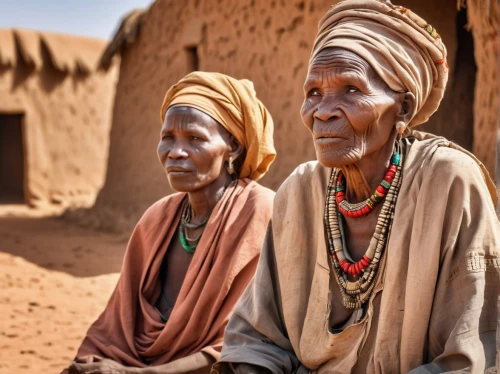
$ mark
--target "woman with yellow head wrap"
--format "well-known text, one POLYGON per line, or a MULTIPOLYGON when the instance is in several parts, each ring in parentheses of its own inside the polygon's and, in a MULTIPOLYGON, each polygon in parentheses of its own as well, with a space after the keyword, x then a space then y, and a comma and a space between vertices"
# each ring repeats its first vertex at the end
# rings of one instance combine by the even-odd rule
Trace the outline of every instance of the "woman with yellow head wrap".
POLYGON ((415 131, 415 126, 425 122, 438 109, 447 80, 446 48, 434 27, 408 9, 384 0, 345 0, 331 8, 320 21, 304 86, 304 101, 301 112, 303 122, 311 132, 318 160, 299 166, 278 191, 274 203, 272 230, 268 231, 255 277, 240 301, 226 329, 222 355, 216 371, 243 373, 425 373, 458 372, 482 373, 495 366, 498 308, 500 289, 500 232, 494 209, 496 190, 482 164, 472 155, 445 139, 415 131))
POLYGON ((68 372, 75 373, 209 373, 212 365, 220 355, 224 329, 235 304, 254 274, 261 246, 271 214, 274 193, 254 182, 266 173, 274 158, 272 117, 257 98, 252 83, 247 80, 239 80, 217 73, 194 72, 188 75, 167 92, 161 110, 162 127, 158 155, 172 187, 178 193, 165 197, 150 207, 139 222, 130 240, 119 282, 105 310, 89 330, 68 372))

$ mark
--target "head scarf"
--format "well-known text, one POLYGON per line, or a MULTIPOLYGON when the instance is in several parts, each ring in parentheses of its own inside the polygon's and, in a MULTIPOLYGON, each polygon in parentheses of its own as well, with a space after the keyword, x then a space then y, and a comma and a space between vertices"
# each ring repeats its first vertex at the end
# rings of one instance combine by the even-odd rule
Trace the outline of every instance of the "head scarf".
POLYGON ((378 0, 345 0, 332 7, 319 22, 319 30, 315 40, 310 62, 325 48, 336 47, 351 51, 366 60, 391 89, 398 92, 411 92, 415 98, 415 107, 408 126, 414 126, 426 122, 437 109, 443 96, 448 76, 447 54, 446 49, 438 33, 431 25, 407 8, 393 5, 390 1, 378 0))
POLYGON ((194 72, 189 74, 168 90, 164 99, 161 109, 161 119, 163 124, 168 108, 174 106, 187 106, 195 108, 209 115, 225 128, 246 149, 246 156, 240 172, 239 177, 257 180, 267 172, 276 155, 273 140, 273 121, 270 114, 262 103, 257 97, 252 82, 244 79, 238 80, 223 74, 207 72, 194 72))

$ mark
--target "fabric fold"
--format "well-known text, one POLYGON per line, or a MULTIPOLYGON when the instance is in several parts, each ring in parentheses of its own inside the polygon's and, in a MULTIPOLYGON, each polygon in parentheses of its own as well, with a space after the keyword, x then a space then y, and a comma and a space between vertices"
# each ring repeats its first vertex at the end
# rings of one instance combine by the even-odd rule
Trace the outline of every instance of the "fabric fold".
POLYGON ((106 357, 128 366, 140 367, 161 365, 192 354, 203 351, 218 359, 221 349, 224 329, 235 305, 254 273, 268 221, 270 221, 273 193, 250 179, 234 181, 214 209, 191 262, 174 308, 167 323, 163 323, 154 305, 160 293, 161 285, 159 274, 162 262, 170 242, 177 239, 177 230, 180 219, 182 203, 187 194, 180 193, 169 196, 155 203, 143 216, 134 230, 127 249, 121 274, 117 285, 105 310, 89 330, 77 354, 78 359, 89 357, 106 357))

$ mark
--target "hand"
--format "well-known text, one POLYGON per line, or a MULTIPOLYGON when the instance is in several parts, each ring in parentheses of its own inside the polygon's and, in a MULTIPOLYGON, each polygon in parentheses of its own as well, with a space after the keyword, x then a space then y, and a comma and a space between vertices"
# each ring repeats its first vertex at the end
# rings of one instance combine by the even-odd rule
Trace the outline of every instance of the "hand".
POLYGON ((82 363, 74 362, 70 365, 69 370, 69 374, 129 374, 133 372, 133 368, 128 368, 112 360, 108 359, 102 359, 97 362, 89 363, 82 363))
POLYGON ((233 364, 234 369, 235 373, 240 374, 255 374, 272 373, 269 370, 259 366, 257 366, 246 364, 233 364))

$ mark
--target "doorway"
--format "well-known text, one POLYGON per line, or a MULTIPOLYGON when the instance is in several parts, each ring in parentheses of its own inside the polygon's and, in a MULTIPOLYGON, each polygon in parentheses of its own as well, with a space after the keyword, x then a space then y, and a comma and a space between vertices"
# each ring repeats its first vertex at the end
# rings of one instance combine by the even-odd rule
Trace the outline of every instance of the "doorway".
POLYGON ((20 204, 24 203, 24 178, 25 172, 23 126, 23 114, 0 114, 0 204, 20 204))

